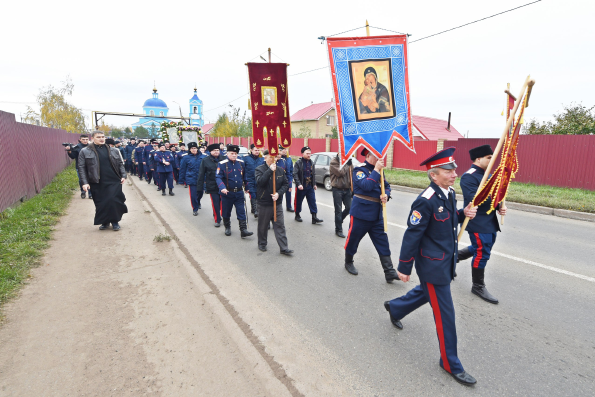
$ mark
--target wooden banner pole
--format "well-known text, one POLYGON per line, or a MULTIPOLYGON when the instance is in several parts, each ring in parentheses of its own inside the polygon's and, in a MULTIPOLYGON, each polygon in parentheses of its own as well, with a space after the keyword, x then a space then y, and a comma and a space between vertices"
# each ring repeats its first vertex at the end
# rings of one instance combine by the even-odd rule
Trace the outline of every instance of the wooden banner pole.
MULTIPOLYGON (((536 82, 530 79, 530 76, 528 76, 522 87, 517 100, 511 112, 502 135, 497 145, 492 158, 489 163, 487 168, 476 192, 476 197, 486 182, 491 172, 502 147, 506 139, 519 106, 523 100, 523 96, 527 87, 532 85, 536 82)), ((469 218, 466 217, 459 233, 458 240, 460 242, 463 234, 469 222, 469 218)))

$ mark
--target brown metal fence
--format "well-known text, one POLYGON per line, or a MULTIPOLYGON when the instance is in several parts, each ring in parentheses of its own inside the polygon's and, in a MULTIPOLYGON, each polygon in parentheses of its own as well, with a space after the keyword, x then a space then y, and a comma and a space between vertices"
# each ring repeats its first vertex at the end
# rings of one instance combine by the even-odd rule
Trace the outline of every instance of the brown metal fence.
POLYGON ((57 173, 64 169, 71 161, 61 143, 65 142, 76 143, 79 135, 69 133, 63 130, 37 126, 16 122, 14 114, 0 111, 0 212, 22 199, 32 197, 41 191, 43 187, 50 183, 57 173))

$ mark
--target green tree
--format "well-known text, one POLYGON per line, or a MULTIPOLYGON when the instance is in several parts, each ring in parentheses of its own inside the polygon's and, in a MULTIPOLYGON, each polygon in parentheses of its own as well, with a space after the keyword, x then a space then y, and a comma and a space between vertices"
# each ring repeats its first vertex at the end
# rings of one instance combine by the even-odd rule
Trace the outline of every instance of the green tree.
POLYGON ((161 134, 158 127, 155 123, 152 123, 150 127, 148 129, 148 134, 149 138, 161 138, 161 134))
POLYGON ((565 107, 563 112, 554 115, 554 122, 549 121, 541 123, 533 119, 523 126, 522 134, 539 135, 545 134, 560 135, 593 135, 595 132, 595 106, 588 108, 581 104, 573 104, 565 107))
POLYGON ((307 125, 305 120, 303 120, 300 124, 299 130, 295 131, 292 130, 292 136, 298 138, 311 138, 312 131, 310 127, 307 125))
POLYGON ((39 123, 44 126, 63 129, 72 133, 82 133, 87 131, 85 124, 85 117, 81 109, 77 108, 66 100, 66 96, 72 96, 74 85, 68 75, 66 79, 62 84, 62 88, 56 88, 51 85, 41 88, 36 100, 40 109, 39 113, 35 112, 29 105, 25 114, 24 121, 28 123, 35 124, 39 123))
POLYGON ((133 135, 139 138, 147 138, 151 136, 149 136, 149 132, 145 127, 141 126, 138 126, 134 131, 133 135))
POLYGON ((331 128, 332 136, 331 138, 334 139, 338 139, 338 130, 337 126, 335 126, 331 128))
POLYGON ((242 115, 240 115, 240 108, 232 108, 229 113, 224 113, 220 114, 213 128, 211 135, 218 137, 228 137, 232 136, 247 137, 252 136, 252 122, 250 117, 247 117, 246 112, 242 115))

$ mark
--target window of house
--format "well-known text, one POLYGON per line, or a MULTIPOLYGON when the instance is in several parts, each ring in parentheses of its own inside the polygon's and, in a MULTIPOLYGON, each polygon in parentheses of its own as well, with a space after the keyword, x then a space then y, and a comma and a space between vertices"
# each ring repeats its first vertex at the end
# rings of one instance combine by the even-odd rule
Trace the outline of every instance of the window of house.
POLYGON ((327 119, 327 125, 329 126, 333 126, 335 123, 335 116, 328 116, 327 119))
POLYGON ((155 114, 153 110, 150 111, 150 116, 154 116, 155 114))

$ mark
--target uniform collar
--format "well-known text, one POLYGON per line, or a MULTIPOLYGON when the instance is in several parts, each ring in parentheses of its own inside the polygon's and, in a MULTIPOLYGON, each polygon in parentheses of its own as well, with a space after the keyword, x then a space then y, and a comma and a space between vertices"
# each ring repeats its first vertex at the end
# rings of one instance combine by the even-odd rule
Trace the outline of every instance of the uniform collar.
POLYGON ((485 175, 485 170, 482 168, 476 165, 472 164, 471 168, 476 169, 476 172, 483 175, 484 173, 485 175))
POLYGON ((366 161, 365 161, 363 166, 367 168, 371 171, 373 171, 375 167, 366 161))
POLYGON ((430 185, 438 195, 439 198, 443 200, 447 201, 448 197, 448 191, 453 191, 450 187, 448 190, 441 187, 434 182, 431 182, 431 185, 430 185))

